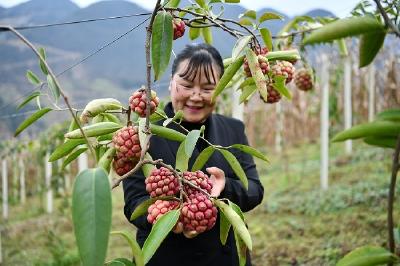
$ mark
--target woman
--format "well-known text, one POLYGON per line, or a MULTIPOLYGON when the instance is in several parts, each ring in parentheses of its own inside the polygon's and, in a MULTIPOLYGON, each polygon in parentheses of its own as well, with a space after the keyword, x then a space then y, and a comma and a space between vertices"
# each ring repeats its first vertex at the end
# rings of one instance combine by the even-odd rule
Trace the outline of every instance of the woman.
MULTIPOLYGON (((165 110, 168 117, 173 117, 175 112, 179 110, 183 110, 183 121, 181 125, 189 130, 200 129, 201 126, 205 126, 204 136, 210 143, 224 146, 228 146, 236 143, 248 145, 247 138, 244 132, 244 126, 241 121, 212 113, 216 104, 211 102, 211 98, 216 85, 221 77, 224 69, 222 59, 218 51, 210 45, 204 44, 188 45, 176 58, 172 67, 172 75, 169 88, 171 98, 171 102, 166 105, 165 110)), ((239 265, 233 230, 230 231, 226 245, 222 245, 220 241, 219 218, 213 228, 192 238, 187 238, 190 234, 176 234, 171 232, 166 238, 147 265, 191 265, 230 266, 239 265)), ((241 164, 249 181, 248 191, 245 189, 229 165, 220 153, 214 152, 202 170, 208 173, 213 183, 212 196, 229 199, 238 205, 244 211, 249 211, 261 203, 263 196, 263 187, 259 180, 255 165, 251 156, 237 150, 231 150, 241 164)), ((125 202, 124 212, 128 220, 136 207, 142 202, 149 198, 144 182, 145 178, 142 172, 138 172, 123 182, 125 202)), ((166 164, 175 166, 176 154, 180 143, 153 136, 151 139, 149 152, 153 159, 162 158, 166 164)), ((131 222, 138 228, 137 235, 137 241, 142 247, 151 230, 151 225, 147 222, 146 217, 142 216, 131 222)), ((200 138, 189 162, 189 170, 200 152, 209 145, 200 138)), ((181 128, 173 123, 167 127, 183 132, 181 128)), ((252 265, 248 254, 247 265, 252 265)))

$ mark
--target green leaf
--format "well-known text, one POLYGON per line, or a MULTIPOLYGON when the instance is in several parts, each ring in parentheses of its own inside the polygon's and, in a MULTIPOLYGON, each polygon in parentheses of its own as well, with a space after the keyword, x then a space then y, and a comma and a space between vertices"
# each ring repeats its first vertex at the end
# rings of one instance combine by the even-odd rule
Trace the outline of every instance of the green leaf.
POLYGON ((51 91, 53 96, 56 101, 57 102, 60 96, 60 89, 57 85, 53 78, 49 75, 47 75, 47 80, 48 86, 50 90, 51 91))
POLYGON ((260 152, 254 148, 246 145, 240 144, 234 144, 230 146, 230 148, 234 148, 239 150, 256 157, 267 162, 269 162, 268 158, 260 152))
MULTIPOLYGON (((152 171, 157 167, 152 164, 143 164, 141 168, 142 168, 143 173, 145 177, 148 177, 152 171)), ((152 160, 152 158, 150 154, 148 153, 146 153, 144 157, 144 159, 147 159, 152 160)))
POLYGON ((83 265, 102 265, 105 261, 110 230, 111 228, 112 208, 111 189, 107 174, 102 168, 95 168, 93 169, 87 169, 83 171, 76 177, 73 188, 72 201, 72 220, 73 220, 75 236, 79 252, 83 265))
POLYGON ((250 18, 255 20, 256 18, 256 11, 252 10, 248 10, 244 13, 239 15, 239 18, 246 17, 250 18))
POLYGON ((388 109, 390 110, 385 110, 377 114, 376 119, 383 120, 393 121, 396 122, 400 122, 400 109, 388 109))
POLYGON ((396 147, 397 142, 397 138, 392 137, 380 137, 370 136, 363 139, 366 144, 380 147, 385 148, 391 148, 395 149, 396 147))
POLYGON ((168 234, 173 228, 178 220, 180 215, 180 210, 171 210, 159 218, 153 226, 151 231, 144 244, 142 249, 145 265, 149 261, 162 242, 168 234))
POLYGON ((65 159, 62 164, 61 168, 64 169, 65 169, 66 166, 76 159, 80 155, 88 149, 86 145, 81 145, 83 146, 80 146, 65 159))
MULTIPOLYGON (((49 73, 47 68, 44 62, 40 59, 39 58, 39 63, 42 73, 47 76, 49 73)), ((43 59, 44 60, 46 60, 46 54, 44 48, 40 47, 38 50, 39 53, 43 59)))
POLYGON ((120 124, 121 122, 118 117, 112 114, 108 113, 103 113, 103 115, 105 119, 105 121, 113 122, 116 123, 120 124))
POLYGON ((185 151, 186 141, 185 139, 180 145, 177 152, 176 159, 175 168, 180 170, 182 172, 186 171, 188 168, 189 157, 187 155, 185 151))
MULTIPOLYGON (((123 127, 119 124, 112 122, 101 122, 99 123, 93 124, 83 127, 82 128, 82 129, 87 137, 92 137, 99 136, 114 132, 123 127)), ((65 137, 68 138, 72 139, 83 138, 83 136, 79 128, 65 134, 65 137)))
POLYGON ((397 256, 396 256, 384 248, 380 247, 368 246, 364 246, 355 249, 349 253, 336 264, 336 266, 369 266, 387 264, 393 262, 397 260, 397 256))
POLYGON ((292 50, 279 51, 269 52, 266 56, 266 57, 268 60, 269 61, 284 60, 289 61, 296 60, 300 60, 301 58, 299 53, 298 50, 294 49, 292 50))
POLYGON ((238 56, 242 54, 244 50, 247 46, 250 41, 251 41, 252 37, 251 35, 247 35, 249 36, 244 36, 239 38, 235 44, 235 45, 232 52, 232 60, 235 60, 238 56))
POLYGON ((257 91, 257 87, 255 85, 252 85, 244 87, 242 93, 239 98, 239 102, 242 103, 246 101, 257 91))
POLYGON ((195 0, 195 1, 200 7, 205 8, 206 8, 206 2, 203 0, 195 0))
POLYGON ((35 99, 35 98, 40 96, 42 94, 38 91, 35 91, 27 97, 17 108, 17 110, 19 110, 27 104, 32 100, 35 99))
POLYGON ((232 225, 235 231, 245 243, 249 250, 252 250, 252 242, 250 234, 244 222, 240 216, 233 210, 233 208, 222 201, 217 199, 216 199, 212 201, 214 202, 214 204, 220 209, 232 225))
POLYGON ((238 23, 241 25, 246 26, 254 26, 254 23, 249 19, 244 17, 240 19, 239 19, 238 23))
POLYGON ((113 231, 109 234, 114 235, 118 235, 124 238, 128 243, 131 248, 132 254, 135 259, 135 262, 137 266, 144 266, 144 262, 141 249, 140 247, 134 238, 131 236, 129 232, 125 231, 113 231))
POLYGON ((175 8, 179 6, 180 0, 169 0, 167 4, 166 3, 166 7, 170 7, 175 8))
POLYGON ((271 50, 272 52, 272 36, 270 31, 266 28, 263 28, 259 29, 259 30, 264 43, 270 52, 271 50))
POLYGON ((225 0, 225 3, 240 3, 240 0, 225 0))
POLYGON ((30 83, 31 83, 36 86, 41 84, 41 81, 32 71, 28 70, 26 74, 26 76, 30 83))
POLYGON ((339 51, 341 56, 344 57, 348 56, 348 52, 346 43, 345 39, 340 39, 336 41, 338 43, 339 51))
POLYGON ((274 13, 270 12, 266 12, 264 13, 260 16, 259 21, 260 24, 264 22, 264 21, 271 20, 280 19, 278 20, 283 20, 283 17, 281 15, 274 13))
POLYGON ((176 141, 181 142, 185 140, 186 136, 180 132, 179 132, 175 130, 157 125, 153 124, 150 124, 150 129, 152 134, 159 136, 166 139, 176 141))
POLYGON ((245 173, 240 164, 234 155, 230 152, 228 150, 218 149, 218 151, 220 151, 231 167, 240 180, 243 184, 247 191, 248 187, 248 180, 245 173))
POLYGON ((246 51, 246 56, 252 76, 254 79, 258 90, 261 96, 264 100, 265 101, 267 101, 268 96, 267 87, 267 82, 258 62, 258 59, 255 53, 249 48, 247 48, 246 51))
POLYGON ((153 24, 152 35, 152 44, 151 48, 152 62, 153 67, 155 76, 155 80, 158 80, 164 72, 168 66, 172 49, 173 33, 172 19, 172 15, 168 12, 164 11, 160 11, 156 16, 153 24))
POLYGON ((255 85, 255 82, 253 78, 251 77, 246 78, 240 85, 240 88, 244 88, 250 85, 255 85))
POLYGON ((201 170, 205 164, 212 155, 214 153, 215 149, 213 146, 208 146, 210 147, 205 148, 198 156, 195 161, 192 168, 192 172, 194 172, 198 170, 201 170))
POLYGON ((350 139, 356 139, 365 137, 370 136, 390 136, 395 137, 400 134, 400 123, 393 122, 389 121, 374 121, 374 122, 362 124, 357 125, 347 130, 343 131, 339 133, 333 137, 332 142, 336 142, 343 141, 350 139))
POLYGON ((147 211, 150 206, 158 200, 172 200, 176 198, 172 196, 160 196, 162 197, 158 197, 150 198, 144 201, 137 206, 131 215, 130 220, 131 221, 132 221, 143 215, 147 214, 147 211))
POLYGON ((14 137, 18 136, 22 131, 28 127, 33 123, 52 110, 51 108, 44 108, 37 111, 21 123, 18 127, 15 132, 14 137))
POLYGON ((200 130, 193 130, 188 133, 188 134, 185 141, 185 154, 190 158, 192 154, 197 142, 199 137, 200 137, 200 130))
POLYGON ((212 32, 211 27, 204 27, 206 28, 201 28, 202 38, 203 36, 204 41, 208 44, 212 44, 213 42, 212 32))
POLYGON ((229 233, 229 231, 231 227, 231 225, 229 221, 226 217, 224 213, 222 212, 220 212, 220 240, 223 246, 224 244, 225 246, 229 233))
POLYGON ((369 16, 362 17, 354 17, 337 20, 322 27, 316 30, 311 33, 303 40, 303 44, 306 45, 324 42, 329 42, 334 40, 352 36, 356 36, 362 34, 382 32, 384 28, 380 22, 374 18, 369 16))
MULTIPOLYGON (((200 35, 200 30, 201 30, 200 28, 196 28, 190 27, 189 30, 189 36, 190 40, 194 40, 198 38, 200 35)), ((196 25, 195 23, 194 25, 196 25)))
POLYGON ((85 143, 85 140, 83 139, 68 139, 62 144, 56 148, 54 152, 50 155, 49 162, 52 162, 57 160, 69 154, 77 146, 85 143))
POLYGON ((290 92, 286 86, 285 84, 286 78, 285 76, 274 76, 274 83, 272 84, 273 86, 277 91, 288 99, 291 100, 292 98, 292 96, 290 92))
POLYGON ((116 149, 113 147, 111 147, 102 155, 98 163, 98 167, 100 167, 104 169, 107 173, 109 173, 112 161, 113 161, 113 158, 116 153, 116 149))
POLYGON ((118 259, 114 259, 111 261, 106 263, 107 266, 136 266, 136 264, 134 264, 131 260, 124 258, 116 258, 118 259))
POLYGON ((369 65, 374 59, 377 54, 381 48, 384 42, 386 36, 386 32, 384 31, 380 31, 382 32, 376 32, 368 34, 363 34, 360 39, 359 68, 369 65))
POLYGON ((236 245, 238 256, 239 262, 239 266, 245 266, 246 263, 247 249, 245 242, 240 238, 239 234, 235 231, 234 230, 234 234, 236 245))
POLYGON ((212 102, 215 102, 217 96, 224 90, 226 86, 242 65, 244 60, 244 56, 240 56, 226 69, 223 75, 216 86, 212 97, 212 102))

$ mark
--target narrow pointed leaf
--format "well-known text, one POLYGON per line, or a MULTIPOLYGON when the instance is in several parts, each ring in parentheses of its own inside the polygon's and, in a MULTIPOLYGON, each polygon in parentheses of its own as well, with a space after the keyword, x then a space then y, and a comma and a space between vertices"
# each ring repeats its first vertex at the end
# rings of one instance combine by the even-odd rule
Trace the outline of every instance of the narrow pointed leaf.
POLYGON ((181 142, 185 140, 186 136, 183 134, 175 130, 157 125, 151 124, 150 125, 151 133, 158 136, 165 138, 169 140, 177 141, 181 142))
MULTIPOLYGON (((82 128, 84 132, 87 137, 92 137, 99 136, 114 132, 123 127, 119 124, 112 122, 101 122, 99 123, 93 124, 83 127, 82 128)), ((68 138, 72 139, 83 138, 83 136, 80 130, 81 129, 77 129, 72 131, 65 134, 65 137, 68 138)))
POLYGON ((52 110, 51 108, 44 108, 39 110, 33 114, 21 123, 16 130, 14 135, 15 137, 19 135, 22 131, 28 127, 33 123, 52 110))
POLYGON ((212 44, 213 42, 212 32, 211 27, 204 27, 206 28, 201 28, 201 32, 204 40, 207 44, 212 44))
POLYGON ((367 144, 384 148, 391 148, 395 149, 396 147, 397 142, 397 138, 393 137, 380 137, 371 136, 364 138, 364 142, 367 144))
MULTIPOLYGON (((142 164, 142 168, 141 166, 144 176, 146 177, 150 176, 150 173, 157 167, 152 164, 144 164, 143 166, 142 164)), ((152 158, 150 154, 148 153, 146 153, 144 157, 144 159, 147 159, 152 160, 152 158)))
POLYGON ((291 100, 292 98, 292 96, 290 92, 286 86, 285 83, 286 77, 284 76, 275 76, 274 79, 273 87, 281 94, 287 98, 287 99, 291 100))
POLYGON ((121 122, 118 117, 112 114, 108 113, 103 113, 103 115, 105 119, 105 121, 113 122, 119 124, 121 123, 121 122))
POLYGON ((110 184, 106 172, 100 168, 83 170, 76 178, 73 189, 72 200, 72 217, 74 228, 75 236, 79 252, 83 265, 103 265, 105 260, 111 224, 112 211, 111 194, 110 184))
MULTIPOLYGON (((189 36, 190 40, 194 40, 198 38, 200 35, 200 30, 201 30, 200 28, 196 28, 190 27, 189 30, 189 36)), ((195 23, 194 25, 196 25, 195 23)))
POLYGON ((102 168, 108 173, 109 173, 112 161, 113 161, 113 158, 116 152, 116 149, 113 147, 111 147, 102 155, 98 163, 98 167, 102 168))
POLYGON ((193 165, 192 170, 194 172, 198 170, 201 170, 205 164, 212 155, 214 153, 215 149, 213 146, 209 146, 200 153, 196 159, 196 160, 193 165))
POLYGON ((294 49, 293 50, 279 51, 269 52, 266 56, 266 57, 269 61, 284 60, 289 61, 296 60, 300 60, 301 58, 299 53, 298 50, 294 49))
POLYGON ((336 41, 338 43, 339 51, 341 56, 344 57, 348 56, 348 51, 345 39, 340 39, 336 41))
POLYGON ((166 7, 170 7, 175 8, 179 6, 180 0, 169 0, 167 4, 166 3, 166 7))
POLYGON ((188 133, 188 134, 185 141, 185 152, 188 158, 190 158, 192 154, 197 142, 199 137, 200 137, 200 130, 193 130, 188 133))
POLYGON ((172 210, 160 217, 153 226, 151 231, 144 244, 142 249, 145 265, 149 261, 154 254, 157 249, 168 234, 173 228, 178 220, 180 215, 180 210, 172 210))
MULTIPOLYGON (((46 66, 42 60, 40 59, 39 58, 39 63, 42 73, 47 76, 48 74, 48 70, 46 66)), ((40 47, 39 50, 38 50, 41 56, 45 61, 46 59, 46 54, 44 48, 40 47)))
POLYGON ((35 98, 40 96, 42 94, 38 91, 35 91, 27 97, 17 108, 17 110, 19 110, 27 104, 32 100, 35 99, 35 98))
POLYGON ((362 34, 382 32, 384 27, 378 20, 372 17, 368 16, 362 17, 354 17, 337 20, 326 25, 316 30, 311 33, 303 40, 303 44, 306 45, 324 42, 330 42, 334 40, 352 36, 356 36, 362 34))
POLYGON ((175 168, 180 170, 182 172, 186 171, 188 168, 189 157, 187 155, 185 151, 186 141, 185 139, 180 145, 177 152, 176 159, 175 168))
POLYGON ((56 148, 54 152, 50 155, 49 162, 52 162, 57 160, 67 155, 78 146, 85 143, 85 140, 83 139, 68 139, 62 144, 56 148))
POLYGON ((239 38, 235 44, 235 45, 232 52, 232 60, 235 60, 238 56, 242 54, 244 50, 247 46, 250 41, 251 41, 252 37, 251 35, 247 35, 249 36, 244 36, 239 38))
POLYGON ((246 26, 254 26, 254 23, 249 18, 241 17, 243 18, 239 19, 238 23, 241 25, 246 26))
POLYGON ((395 137, 400 134, 400 123, 389 121, 376 121, 370 123, 360 124, 339 133, 333 137, 332 142, 336 142, 343 141, 350 139, 356 139, 371 136, 390 136, 395 137))
POLYGON ((266 28, 263 28, 259 29, 259 30, 264 43, 270 52, 271 50, 272 52, 272 36, 270 31, 266 28))
POLYGON ((42 83, 41 82, 41 81, 32 71, 28 70, 26 74, 26 76, 30 83, 31 83, 36 86, 42 83))
POLYGON ((247 48, 246 53, 246 57, 248 61, 249 67, 252 75, 254 79, 258 90, 262 98, 263 98, 266 102, 268 97, 267 86, 267 82, 258 62, 258 59, 255 53, 249 48, 247 48))
POLYGON ((256 18, 256 11, 252 10, 249 10, 244 13, 239 15, 239 18, 246 17, 250 18, 255 20, 256 18))
POLYGON ((154 71, 155 76, 155 80, 158 80, 164 72, 168 66, 172 49, 173 34, 172 17, 170 13, 165 11, 160 11, 156 16, 153 24, 151 52, 152 58, 152 63, 154 71))
POLYGON ((378 113, 376 118, 380 120, 385 120, 397 122, 400 122, 400 109, 391 109, 383 111, 379 113, 378 113))
POLYGON ((254 148, 246 145, 240 144, 236 144, 229 146, 232 148, 238 149, 242 151, 258 158, 267 162, 269 162, 268 158, 260 152, 254 148))
POLYGON ((247 249, 245 242, 244 242, 236 231, 234 231, 234 234, 236 245, 238 256, 239 262, 239 266, 245 266, 246 263, 247 249))
POLYGON ((137 206, 131 215, 130 220, 131 221, 132 221, 143 215, 147 214, 147 211, 151 204, 155 203, 158 200, 172 200, 175 198, 172 196, 164 196, 160 197, 150 198, 144 201, 137 206))
POLYGON ((252 250, 252 242, 250 234, 244 222, 240 216, 232 209, 233 208, 222 201, 217 199, 213 200, 214 204, 221 210, 232 225, 235 231, 240 237, 244 242, 249 249, 250 250, 252 250))
POLYGON ((86 145, 82 145, 82 147, 79 147, 74 151, 70 154, 68 156, 63 162, 61 168, 63 169, 73 161, 77 158, 83 153, 87 151, 87 149, 88 149, 86 145))
POLYGON ((118 235, 124 238, 128 243, 131 248, 132 254, 133 255, 135 260, 135 264, 138 266, 144 266, 144 262, 141 249, 137 242, 136 241, 131 235, 129 232, 125 231, 113 231, 109 234, 114 235, 118 235))
POLYGON ((259 21, 260 24, 264 22, 264 21, 271 20, 280 19, 278 20, 283 20, 283 17, 281 15, 274 13, 270 12, 266 12, 264 13, 260 16, 259 21))
POLYGON ((223 246, 224 244, 225 246, 229 233, 229 231, 231 227, 231 225, 229 221, 226 217, 224 213, 222 212, 220 212, 220 240, 223 246))
POLYGON ((386 35, 386 31, 380 31, 382 32, 377 32, 369 34, 365 34, 361 36, 360 40, 360 44, 359 65, 360 68, 369 65, 374 59, 383 45, 386 35))
POLYGON ((136 264, 134 264, 131 260, 124 258, 119 258, 115 259, 111 260, 113 261, 108 262, 107 261, 105 265, 110 266, 136 266, 136 264))
POLYGON ((240 56, 226 69, 223 75, 216 86, 215 90, 212 97, 212 102, 214 102, 217 96, 224 90, 226 86, 243 64, 244 56, 240 56))
POLYGON ((244 87, 242 93, 239 98, 239 102, 242 103, 246 101, 257 91, 257 87, 255 85, 252 85, 244 87))
POLYGON ((338 266, 370 266, 386 264, 396 261, 398 259, 395 255, 384 248, 380 247, 368 246, 364 246, 354 250, 349 253, 336 264, 338 266))
POLYGON ((56 101, 57 102, 60 96, 60 89, 57 85, 56 83, 50 75, 47 75, 47 80, 48 86, 50 90, 51 91, 53 96, 56 101))
POLYGON ((232 153, 227 150, 219 149, 219 150, 227 161, 235 173, 243 184, 247 191, 248 187, 248 180, 244 171, 240 164, 236 158, 232 153))

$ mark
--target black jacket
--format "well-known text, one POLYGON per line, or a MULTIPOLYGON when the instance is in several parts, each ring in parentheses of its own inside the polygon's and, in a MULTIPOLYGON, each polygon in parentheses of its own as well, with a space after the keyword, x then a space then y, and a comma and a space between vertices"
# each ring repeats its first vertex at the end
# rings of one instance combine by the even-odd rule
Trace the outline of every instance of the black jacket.
MULTIPOLYGON (((238 265, 237 253, 232 228, 225 246, 220 243, 219 216, 217 222, 212 229, 201 234, 192 239, 188 239, 182 234, 176 234, 172 232, 168 235, 147 265, 196 266, 234 266, 238 265)), ((230 150, 239 161, 246 174, 249 182, 248 190, 246 190, 220 152, 214 152, 202 170, 206 173, 205 168, 213 166, 220 168, 225 172, 226 180, 225 188, 219 198, 227 198, 238 205, 245 212, 255 208, 262 200, 264 190, 259 178, 252 156, 235 149, 230 150)), ((248 145, 247 137, 244 132, 244 126, 241 121, 213 113, 206 121, 205 137, 209 142, 223 146, 228 146, 236 143, 248 145)), ((143 171, 139 171, 123 181, 125 203, 124 212, 128 220, 137 205, 150 197, 145 188, 143 171)), ((152 135, 149 152, 153 159, 162 158, 166 164, 175 166, 176 153, 180 143, 152 135)), ((137 241, 141 247, 151 230, 151 226, 144 215, 131 222, 137 227, 137 241)), ((189 162, 190 169, 198 155, 206 145, 200 139, 189 162)), ((171 103, 166 106, 166 112, 169 116, 173 115, 171 103)), ((169 124, 170 128, 183 132, 177 125, 169 124)), ((246 265, 251 265, 249 257, 246 265)))

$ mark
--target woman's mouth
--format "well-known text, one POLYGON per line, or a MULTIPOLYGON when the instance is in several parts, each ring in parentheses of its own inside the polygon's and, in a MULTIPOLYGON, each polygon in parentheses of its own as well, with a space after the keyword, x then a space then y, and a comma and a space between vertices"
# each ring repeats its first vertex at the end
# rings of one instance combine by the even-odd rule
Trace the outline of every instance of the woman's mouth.
POLYGON ((186 105, 186 108, 190 111, 195 112, 199 111, 204 107, 196 106, 192 106, 186 105))

